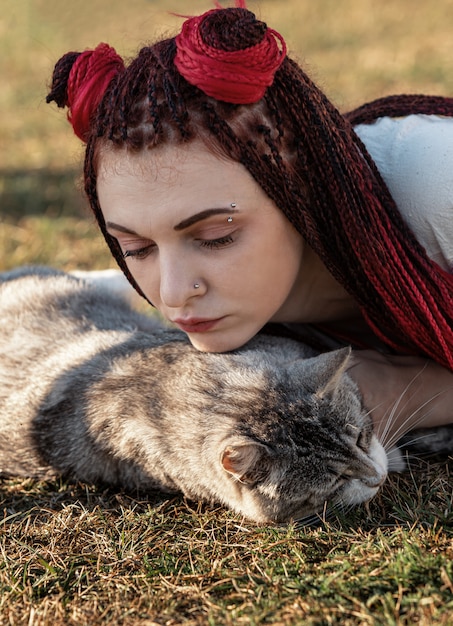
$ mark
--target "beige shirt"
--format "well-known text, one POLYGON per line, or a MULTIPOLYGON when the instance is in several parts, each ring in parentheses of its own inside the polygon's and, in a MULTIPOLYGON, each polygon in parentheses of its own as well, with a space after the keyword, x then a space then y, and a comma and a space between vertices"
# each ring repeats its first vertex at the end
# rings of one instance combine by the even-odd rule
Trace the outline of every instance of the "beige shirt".
POLYGON ((423 115, 411 115, 403 118, 381 118, 371 125, 358 125, 355 129, 369 151, 390 191, 401 213, 430 257, 446 270, 453 270, 453 118, 423 115))

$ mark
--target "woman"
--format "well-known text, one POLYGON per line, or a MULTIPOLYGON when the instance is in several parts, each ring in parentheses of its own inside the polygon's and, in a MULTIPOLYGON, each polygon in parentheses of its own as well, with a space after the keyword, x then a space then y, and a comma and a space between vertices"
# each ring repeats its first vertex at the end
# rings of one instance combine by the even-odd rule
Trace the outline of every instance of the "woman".
MULTIPOLYGON (((451 422, 449 408, 453 395, 453 277, 434 251, 425 250, 424 232, 436 229, 448 206, 417 206, 427 220, 416 235, 410 226, 412 196, 395 203, 395 190, 400 189, 392 168, 385 168, 391 142, 400 132, 362 123, 355 133, 351 124, 413 113, 453 115, 453 101, 441 98, 396 98, 364 108, 344 118, 295 63, 287 57, 283 38, 246 10, 244 1, 237 0, 235 8, 217 8, 185 21, 177 37, 144 48, 128 67, 106 43, 82 54, 68 53, 57 63, 48 100, 67 107, 75 133, 87 143, 84 188, 109 247, 131 284, 169 320, 184 330, 195 347, 205 352, 237 349, 269 323, 284 324, 326 349, 348 342, 355 348, 356 366, 351 369, 382 436, 390 410, 395 412, 389 432, 394 437, 417 425, 434 425, 451 422), (381 174, 360 136, 376 155, 381 174)), ((425 137, 427 122, 437 123, 442 136, 452 135, 450 118, 414 116, 425 137)), ((453 194, 452 178, 445 182, 447 198, 453 194)), ((447 163, 453 161, 453 145, 447 145, 447 163)), ((419 174, 412 168, 409 178, 414 182, 419 174)))

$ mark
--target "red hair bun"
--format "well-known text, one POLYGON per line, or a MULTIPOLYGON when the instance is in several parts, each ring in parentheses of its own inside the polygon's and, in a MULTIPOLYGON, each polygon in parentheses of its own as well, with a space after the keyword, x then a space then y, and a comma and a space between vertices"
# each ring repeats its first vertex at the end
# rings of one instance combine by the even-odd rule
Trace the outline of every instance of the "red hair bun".
POLYGON ((177 48, 175 64, 179 72, 189 83, 198 87, 206 94, 218 100, 238 104, 250 104, 256 102, 262 98, 266 90, 273 82, 274 76, 286 56, 286 46, 282 36, 257 19, 254 14, 244 8, 231 8, 226 10, 213 9, 200 16, 187 19, 184 23, 180 34, 175 38, 177 48))

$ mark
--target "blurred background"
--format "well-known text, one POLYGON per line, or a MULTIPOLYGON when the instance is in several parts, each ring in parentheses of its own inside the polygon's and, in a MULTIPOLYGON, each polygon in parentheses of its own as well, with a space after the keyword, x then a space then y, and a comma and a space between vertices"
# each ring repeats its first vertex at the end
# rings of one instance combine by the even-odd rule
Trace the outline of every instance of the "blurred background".
MULTIPOLYGON (((64 269, 113 267, 113 263, 87 211, 80 184, 83 146, 73 134, 64 113, 53 104, 46 105, 45 100, 54 64, 68 50, 82 51, 106 40, 126 57, 133 56, 141 45, 158 37, 174 34, 183 19, 172 14, 198 14, 213 7, 213 2, 205 0, 74 0, 69 3, 58 0, 0 0, 0 271, 21 264, 43 263, 64 269)), ((285 37, 290 51, 340 109, 346 111, 368 100, 393 93, 425 93, 453 95, 453 0, 439 0, 434 4, 409 0, 250 0, 247 6, 285 37)))

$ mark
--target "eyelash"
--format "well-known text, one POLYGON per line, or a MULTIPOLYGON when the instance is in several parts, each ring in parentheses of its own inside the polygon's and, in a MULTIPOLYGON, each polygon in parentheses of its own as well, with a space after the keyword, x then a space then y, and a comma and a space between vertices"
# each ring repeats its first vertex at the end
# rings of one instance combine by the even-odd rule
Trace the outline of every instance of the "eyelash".
POLYGON ((223 237, 215 239, 209 240, 200 240, 200 246, 210 249, 217 249, 227 245, 233 242, 233 238, 231 234, 223 237))
POLYGON ((135 258, 139 260, 141 260, 147 257, 152 251, 152 246, 148 246, 146 247, 134 250, 127 250, 122 253, 122 255, 124 259, 129 258, 135 258))
MULTIPOLYGON (((209 240, 200 240, 200 247, 211 249, 218 249, 229 244, 233 242, 233 238, 231 235, 227 235, 227 236, 215 239, 209 240)), ((123 259, 130 258, 134 258, 138 260, 144 260, 147 256, 153 252, 154 246, 148 246, 134 250, 127 250, 122 253, 123 259)))

